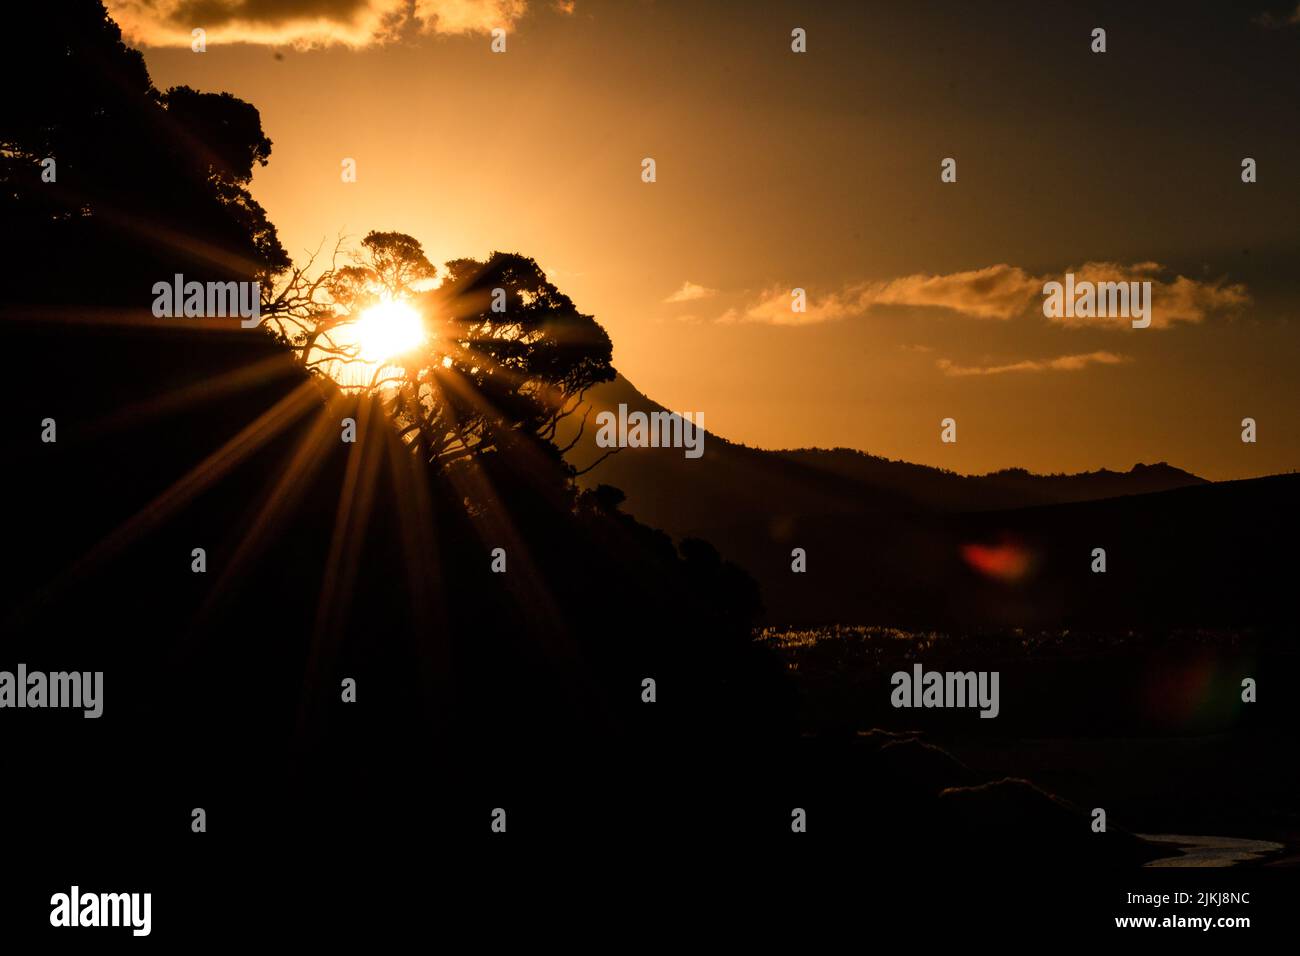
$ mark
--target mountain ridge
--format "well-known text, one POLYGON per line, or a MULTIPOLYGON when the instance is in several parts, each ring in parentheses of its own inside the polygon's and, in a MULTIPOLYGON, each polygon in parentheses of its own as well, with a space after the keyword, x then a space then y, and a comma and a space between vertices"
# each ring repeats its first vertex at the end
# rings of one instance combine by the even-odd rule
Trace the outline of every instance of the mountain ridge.
MULTIPOLYGON (((1247 617, 1272 618, 1284 610, 1248 601, 1252 580, 1273 580, 1286 562, 1279 561, 1295 509, 1287 507, 1300 478, 1284 475, 1233 482, 1211 482, 1164 461, 1136 464, 1128 470, 1039 475, 1018 467, 973 476, 848 449, 756 449, 706 433, 703 457, 687 460, 681 448, 623 448, 578 478, 588 488, 607 483, 624 492, 623 510, 676 539, 703 538, 760 583, 768 623, 869 622, 907 627, 1059 626, 1064 623, 1132 624, 1165 617, 1181 623, 1235 623, 1247 617), (1023 561, 1024 572, 1014 580, 992 578, 973 563, 972 553, 1023 561), (1108 548, 1110 563, 1107 574, 1089 573, 1093 547, 1108 548), (806 554, 807 573, 791 573, 795 548, 806 554), (1160 557, 1173 541, 1172 559, 1160 557)), ((593 414, 626 404, 629 411, 667 411, 621 377, 590 390, 587 426, 567 456, 581 470, 608 451, 596 446, 593 414)), ((579 426, 573 424, 560 446, 573 440, 579 426)))
MULTIPOLYGON (((1163 461, 1134 464, 1127 472, 1104 468, 1081 472, 1036 473, 1020 467, 1008 467, 980 474, 965 474, 937 466, 895 459, 844 446, 762 449, 721 437, 705 429, 704 457, 689 464, 700 473, 678 471, 685 465, 678 450, 658 448, 623 448, 582 476, 583 485, 612 484, 624 490, 631 513, 670 532, 694 533, 694 522, 675 519, 673 512, 689 513, 690 509, 670 508, 657 501, 651 490, 672 476, 697 487, 711 467, 784 470, 787 481, 819 485, 824 492, 838 479, 860 486, 856 491, 887 493, 939 511, 997 510, 1037 503, 1050 504, 1147 493, 1209 483, 1206 479, 1163 461)), ((631 411, 666 412, 671 410, 645 395, 620 373, 614 381, 591 388, 586 398, 590 406, 589 418, 605 410, 614 411, 621 402, 631 411)), ((587 429, 567 457, 580 470, 592 465, 605 451, 594 444, 595 428, 587 429)), ((572 441, 577 429, 572 425, 561 444, 572 441)), ((720 515, 714 513, 705 525, 715 524, 720 515)))

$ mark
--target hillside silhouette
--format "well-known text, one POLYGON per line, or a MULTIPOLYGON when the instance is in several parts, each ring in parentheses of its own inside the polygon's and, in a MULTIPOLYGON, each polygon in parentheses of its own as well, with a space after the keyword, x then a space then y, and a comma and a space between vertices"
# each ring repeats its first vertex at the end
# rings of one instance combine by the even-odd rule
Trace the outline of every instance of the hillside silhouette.
MULTIPOLYGON (((1215 484, 1163 462, 1119 472, 1105 470, 1069 475, 1037 475, 1015 468, 976 477, 845 449, 771 451, 751 448, 707 434, 703 458, 689 459, 673 448, 623 448, 583 475, 582 481, 614 483, 626 492, 626 511, 676 536, 700 536, 755 576, 762 586, 768 622, 804 624, 865 621, 902 626, 946 627, 1096 624, 1237 625, 1280 621, 1289 613, 1283 597, 1291 545, 1298 531, 1294 504, 1300 477, 1288 476, 1215 484), (984 575, 965 558, 969 548, 1019 553, 1028 567, 1015 582, 984 575), (790 551, 797 546, 808 552, 809 574, 791 574, 790 551), (1091 551, 1106 548, 1110 565, 1105 575, 1090 574, 1091 551)), ((626 404, 630 410, 665 411, 621 376, 588 391, 591 415, 626 404)), ((590 426, 568 456, 582 469, 601 457, 590 426)))
MULTIPOLYGON (((606 481, 625 489, 629 509, 649 523, 687 535, 708 527, 742 522, 759 512, 801 514, 870 510, 876 506, 919 507, 938 512, 986 511, 1149 493, 1208 483, 1203 479, 1165 463, 1137 464, 1129 472, 1099 471, 1074 474, 1037 475, 1024 469, 1009 469, 978 476, 965 476, 941 468, 885 458, 848 448, 776 450, 750 448, 710 433, 706 441, 707 454, 701 459, 686 459, 679 449, 624 448, 591 472, 588 483, 606 481), (689 484, 691 495, 681 492, 689 484)), ((620 404, 649 413, 669 411, 620 376, 592 387, 586 394, 592 420, 599 411, 616 411, 620 404)), ((569 458, 583 468, 604 454, 595 444, 596 430, 590 424, 569 458)))

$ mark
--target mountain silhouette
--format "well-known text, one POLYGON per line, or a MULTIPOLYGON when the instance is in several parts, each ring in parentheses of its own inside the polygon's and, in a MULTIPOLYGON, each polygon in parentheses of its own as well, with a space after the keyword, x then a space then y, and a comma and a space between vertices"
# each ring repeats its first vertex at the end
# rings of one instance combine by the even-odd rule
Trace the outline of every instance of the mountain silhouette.
MULTIPOLYGON (((936 467, 885 458, 850 448, 774 450, 755 449, 708 433, 703 457, 687 460, 680 450, 657 448, 625 448, 586 475, 588 484, 611 483, 627 493, 627 509, 652 525, 684 535, 745 519, 754 513, 857 512, 884 504, 949 512, 982 511, 1100 499, 1208 484, 1204 479, 1163 462, 1135 465, 1128 473, 1103 470, 1073 474, 1038 475, 1017 467, 978 476, 967 476, 936 467)), ((625 403, 629 411, 664 412, 668 409, 644 395, 620 374, 614 381, 593 387, 586 396, 592 408, 587 430, 568 457, 582 469, 604 454, 595 442, 594 415, 625 403)))
MULTIPOLYGON (((1126 624, 1143 621, 1244 623, 1283 613, 1276 601, 1238 601, 1253 581, 1271 581, 1279 574, 1276 555, 1295 531, 1288 503, 1300 480, 1292 476, 1217 484, 1165 463, 1137 464, 1130 470, 1041 475, 1014 468, 975 477, 844 448, 763 451, 708 434, 700 458, 690 459, 675 448, 623 448, 582 476, 590 485, 609 483, 625 491, 625 511, 675 537, 701 537, 754 576, 762 586, 768 621, 786 624, 868 621, 909 626, 1050 626, 1064 622, 1126 624), (983 559, 1024 563, 1019 576, 979 567, 983 559), (1106 549, 1111 564, 1105 575, 1090 572, 1095 547, 1106 549), (792 574, 791 551, 805 549, 809 571, 792 574)), ((588 392, 592 414, 569 458, 581 470, 606 452, 596 445, 595 415, 625 403, 629 411, 666 412, 621 376, 588 392)))

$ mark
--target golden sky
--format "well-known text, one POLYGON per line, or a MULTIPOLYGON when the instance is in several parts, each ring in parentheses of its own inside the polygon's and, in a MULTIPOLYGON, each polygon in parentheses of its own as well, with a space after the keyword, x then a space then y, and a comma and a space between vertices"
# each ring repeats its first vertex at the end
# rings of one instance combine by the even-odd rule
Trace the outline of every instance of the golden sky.
POLYGON ((555 283, 610 331, 617 367, 648 396, 681 412, 703 412, 709 431, 760 447, 846 446, 971 473, 1019 465, 1039 471, 1073 471, 1163 460, 1216 480, 1287 471, 1300 467, 1300 270, 1300 179, 1300 25, 1291 4, 1088 4, 919 4, 614 2, 527 0, 121 0, 107 5, 144 52, 156 85, 230 92, 258 106, 274 151, 252 186, 295 258, 344 232, 358 239, 371 229, 406 231, 421 241, 433 262, 500 249, 534 256, 555 283), (1153 325, 1135 330, 1126 319, 1063 321, 1043 317, 1041 286, 1067 273, 1154 283, 1153 325), (958 420, 957 444, 938 441, 944 417, 958 420), (1241 419, 1257 419, 1259 442, 1241 443, 1241 419), (808 311, 790 312, 790 289, 807 289, 808 311), (807 54, 790 51, 792 28, 807 30, 807 54), (506 53, 490 51, 492 26, 506 29, 506 53), (939 181, 944 157, 957 159, 957 182, 939 181), (1258 182, 1241 182, 1242 158, 1257 160, 1258 182), (1091 31, 1106 28, 1108 51, 1091 53, 1091 31), (357 182, 340 181, 342 159, 356 159, 357 182), (641 182, 642 158, 655 158, 657 182, 641 182), (190 51, 194 27, 207 31, 207 52, 190 51))

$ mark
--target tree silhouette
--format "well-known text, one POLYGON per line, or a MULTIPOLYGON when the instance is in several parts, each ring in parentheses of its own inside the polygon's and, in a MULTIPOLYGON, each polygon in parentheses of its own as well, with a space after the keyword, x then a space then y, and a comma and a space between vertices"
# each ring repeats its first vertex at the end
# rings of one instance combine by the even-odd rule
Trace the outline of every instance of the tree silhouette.
POLYGON ((311 276, 311 262, 290 272, 268 304, 267 325, 295 350, 306 367, 337 378, 340 367, 363 361, 355 330, 364 311, 382 301, 405 301, 421 313, 430 333, 420 347, 373 365, 363 379, 343 386, 381 392, 403 438, 437 468, 515 444, 521 436, 551 443, 560 421, 580 410, 586 388, 613 378, 612 347, 606 331, 551 282, 533 258, 495 251, 485 262, 469 259, 451 260, 438 287, 427 288, 438 273, 415 238, 396 232, 370 232, 344 266, 337 246, 328 266, 311 276))
POLYGON ((133 305, 145 299, 152 283, 180 271, 200 280, 267 281, 290 265, 273 226, 247 189, 255 166, 266 162, 272 144, 262 131, 257 108, 230 95, 201 93, 184 86, 162 92, 153 86, 140 53, 123 45, 120 31, 98 0, 64 0, 53 10, 16 11, 0 50, 10 94, 0 115, 0 214, 7 225, 0 239, 0 260, 22 264, 20 273, 0 289, 3 300, 50 305, 86 297, 65 278, 75 271, 78 287, 94 289, 96 303, 133 305), (58 254, 31 256, 32 248, 58 254))
POLYGON ((346 389, 372 391, 380 385, 378 374, 391 365, 373 367, 371 376, 349 384, 340 373, 340 367, 363 362, 361 344, 356 336, 357 324, 366 310, 382 301, 408 301, 422 283, 435 277, 437 268, 428 262, 418 241, 404 234, 371 232, 360 242, 360 249, 345 254, 341 238, 336 244, 328 266, 314 271, 319 251, 300 266, 294 265, 274 288, 263 307, 264 324, 283 342, 291 347, 306 368, 326 376, 334 376, 346 389), (347 259, 347 264, 340 264, 340 257, 347 259))

